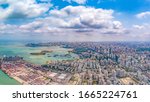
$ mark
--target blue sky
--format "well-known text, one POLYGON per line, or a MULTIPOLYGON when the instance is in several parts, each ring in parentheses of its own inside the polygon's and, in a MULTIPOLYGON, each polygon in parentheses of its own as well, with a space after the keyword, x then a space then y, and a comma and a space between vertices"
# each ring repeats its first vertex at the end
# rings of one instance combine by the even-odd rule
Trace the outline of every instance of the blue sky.
MULTIPOLYGON (((91 6, 97 8, 112 9, 113 9, 119 12, 130 13, 135 13, 143 11, 150 10, 150 3, 149 3, 150 1, 148 0, 89 0, 84 4, 81 5, 87 6, 91 6)), ((66 2, 61 1, 63 0, 52 0, 52 3, 56 6, 60 5, 59 6, 59 8, 62 8, 68 5, 71 3, 66 2)), ((78 3, 74 2, 72 2, 71 5, 78 6, 76 5, 80 5, 78 3)))
POLYGON ((150 13, 150 0, 0 0, 0 39, 11 39, 9 40, 15 39, 19 40, 24 39, 29 39, 33 38, 37 40, 45 40, 52 41, 50 40, 59 41, 88 41, 90 37, 91 41, 143 41, 149 41, 150 35, 149 28, 150 30, 150 19, 149 21, 150 13))

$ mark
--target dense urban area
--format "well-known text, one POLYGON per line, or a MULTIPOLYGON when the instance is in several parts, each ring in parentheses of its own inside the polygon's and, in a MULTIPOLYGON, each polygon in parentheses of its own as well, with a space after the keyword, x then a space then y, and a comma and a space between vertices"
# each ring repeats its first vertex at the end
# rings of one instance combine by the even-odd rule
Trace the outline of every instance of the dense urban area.
MULTIPOLYGON (((73 49, 72 50, 67 52, 70 53, 74 53, 78 55, 79 57, 73 60, 51 61, 47 63, 41 65, 37 65, 27 61, 25 61, 23 57, 17 56, 6 56, 0 59, 0 69, 11 77, 18 81, 22 84, 37 85, 55 85, 59 84, 62 85, 149 85, 150 83, 150 43, 146 42, 52 42, 48 43, 30 43, 25 45, 25 46, 30 47, 42 47, 59 46, 63 48, 73 49)), ((44 55, 46 52, 45 50, 44 55)), ((68 55, 65 56, 69 56, 69 53, 68 55)))

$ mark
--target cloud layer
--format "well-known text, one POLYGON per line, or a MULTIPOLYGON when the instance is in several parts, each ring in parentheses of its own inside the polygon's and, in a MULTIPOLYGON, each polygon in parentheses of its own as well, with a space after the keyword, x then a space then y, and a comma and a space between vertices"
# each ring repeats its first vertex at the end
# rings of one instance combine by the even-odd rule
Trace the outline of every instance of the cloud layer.
POLYGON ((22 18, 31 18, 39 16, 43 14, 47 11, 49 10, 49 8, 53 5, 49 3, 37 3, 36 0, 2 0, 0 3, 1 4, 6 4, 9 6, 5 8, 0 7, 0 19, 4 19, 17 18, 15 19, 22 18))
MULTIPOLYGON (((34 33, 51 35, 68 37, 68 35, 72 37, 77 35, 81 37, 82 36, 91 36, 102 36, 107 34, 109 35, 122 34, 126 33, 126 31, 123 27, 122 23, 119 21, 114 20, 113 14, 113 10, 95 9, 95 8, 80 6, 72 7, 74 6, 68 6, 60 10, 54 9, 56 10, 51 10, 48 17, 36 19, 36 20, 30 23, 19 26, 19 30, 20 28, 22 32, 31 33, 31 32, 34 33)), ((81 39, 84 40, 84 39, 85 38, 81 39)), ((74 40, 76 40, 75 38, 74 40)))
POLYGON ((147 12, 143 12, 136 15, 136 17, 142 19, 142 18, 146 18, 150 17, 150 11, 145 11, 147 12))
MULTIPOLYGON (((82 6, 67 6, 61 9, 56 9, 54 6, 54 8, 50 10, 50 7, 53 5, 50 3, 46 1, 48 0, 40 0, 41 2, 40 3, 35 0, 0 0, 0 4, 6 4, 9 6, 5 8, 1 7, 0 8, 0 37, 4 36, 11 35, 12 38, 21 37, 17 39, 28 37, 25 39, 37 39, 35 38, 46 40, 54 40, 59 41, 57 40, 64 41, 119 41, 142 40, 149 40, 150 36, 150 33, 147 31, 150 29, 150 25, 148 24, 135 24, 130 28, 125 28, 124 24, 120 21, 114 16, 115 11, 111 9, 106 9, 90 7, 82 6), (32 18, 33 20, 19 24, 11 24, 3 22, 4 21, 10 19, 8 20, 15 19, 21 19, 28 18, 32 18), (40 16, 42 15, 47 15, 45 16, 40 16)), ((148 18, 150 16, 150 12, 148 10, 147 12, 143 12, 133 16, 136 19, 148 18)), ((86 0, 66 0, 69 2, 76 2, 79 4, 83 4, 87 2, 86 0)))

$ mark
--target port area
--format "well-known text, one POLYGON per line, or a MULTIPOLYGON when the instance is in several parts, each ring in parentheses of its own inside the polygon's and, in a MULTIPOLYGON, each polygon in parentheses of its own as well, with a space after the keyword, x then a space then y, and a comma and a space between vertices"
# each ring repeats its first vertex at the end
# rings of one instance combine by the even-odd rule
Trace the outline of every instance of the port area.
POLYGON ((64 85, 68 83, 68 82, 71 78, 72 75, 65 73, 59 73, 48 71, 48 70, 41 67, 27 62, 23 60, 20 60, 16 61, 11 61, 3 62, 1 65, 1 70, 12 78, 16 80, 21 84, 28 85, 47 85, 56 84, 54 85, 59 84, 64 84, 64 85))

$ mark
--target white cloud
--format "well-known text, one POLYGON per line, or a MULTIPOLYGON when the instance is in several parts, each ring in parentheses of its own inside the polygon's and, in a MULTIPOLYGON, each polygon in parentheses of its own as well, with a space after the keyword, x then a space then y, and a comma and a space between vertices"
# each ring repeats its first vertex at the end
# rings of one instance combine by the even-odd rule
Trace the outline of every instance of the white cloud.
POLYGON ((60 19, 63 25, 60 26, 60 27, 68 29, 72 29, 82 32, 97 31, 95 32, 103 33, 107 34, 107 30, 109 35, 110 32, 111 34, 115 34, 115 32, 118 33, 123 33, 124 31, 124 29, 121 22, 119 21, 114 20, 113 13, 115 11, 111 10, 97 9, 96 8, 80 6, 75 7, 69 6, 59 10, 52 10, 50 13, 51 16, 55 18, 60 19))
POLYGON ((66 1, 70 3, 73 2, 75 2, 79 4, 84 4, 88 1, 86 0, 64 0, 62 1, 66 1))
POLYGON ((37 31, 40 32, 46 32, 50 31, 50 33, 56 33, 56 29, 57 29, 57 33, 60 32, 60 33, 64 32, 65 33, 72 32, 73 34, 76 33, 87 33, 91 32, 92 33, 109 34, 120 34, 124 33, 124 29, 121 22, 119 21, 113 20, 113 15, 112 17, 113 11, 111 10, 97 9, 89 7, 80 6, 72 7, 74 6, 69 6, 59 10, 51 10, 50 12, 50 16, 48 17, 36 19, 36 20, 30 23, 26 24, 20 26, 20 29, 27 31, 28 30, 31 32, 37 31), (53 27, 55 29, 54 32, 52 32, 53 27), (45 28, 47 29, 44 29, 45 28))
POLYGON ((18 27, 19 30, 23 32, 29 33, 46 34, 50 36, 53 35, 61 36, 74 37, 78 35, 83 37, 88 36, 92 37, 93 36, 97 39, 102 36, 105 35, 111 35, 122 34, 126 32, 126 31, 123 27, 122 23, 119 21, 114 20, 113 14, 113 10, 95 9, 95 8, 80 6, 72 7, 74 6, 69 6, 60 10, 54 9, 56 10, 51 10, 50 13, 49 17, 41 18, 39 18, 34 21, 30 23, 25 24, 18 27))
POLYGON ((6 3, 10 5, 8 7, 4 9, 5 8, 0 7, 0 19, 13 18, 30 18, 39 16, 49 10, 49 6, 50 7, 53 5, 49 3, 37 3, 36 0, 4 0, 0 2, 2 4, 6 4, 6 3))
POLYGON ((2 34, 6 34, 11 33, 11 34, 15 33, 15 30, 13 29, 18 29, 18 26, 14 25, 7 24, 1 23, 0 24, 0 36, 2 34))
POLYGON ((139 29, 143 29, 146 28, 142 25, 133 25, 133 28, 139 29))
POLYGON ((119 21, 113 21, 114 29, 119 29, 123 28, 123 26, 121 22, 119 21))
MULTIPOLYGON (((107 28, 112 24, 110 24, 113 18, 112 13, 113 15, 113 11, 111 10, 95 9, 95 8, 80 6, 75 7, 71 6, 68 6, 60 10, 54 10, 50 11, 50 15, 55 18, 59 18, 60 19, 66 23, 66 27, 70 28, 68 27, 75 28, 107 28)), ((63 27, 65 27, 64 25, 63 27)))
POLYGON ((137 25, 133 25, 131 29, 130 27, 130 35, 129 33, 130 38, 136 41, 136 40, 139 41, 149 41, 150 37, 150 31, 149 33, 150 25, 150 24, 144 23, 145 24, 137 25))
POLYGON ((150 11, 145 11, 147 12, 143 12, 136 15, 136 17, 141 19, 142 18, 146 18, 150 17, 150 11))
MULTIPOLYGON (((77 6, 73 7, 74 6, 68 6, 60 10, 54 9, 56 10, 51 10, 48 17, 42 18, 37 18, 33 21, 32 22, 17 26, 17 28, 15 31, 16 34, 36 34, 40 36, 43 35, 45 35, 47 39, 50 38, 59 38, 59 40, 75 41, 76 40, 84 41, 89 40, 93 41, 104 40, 112 40, 119 39, 116 37, 121 36, 122 36, 126 33, 128 33, 120 21, 115 20, 113 16, 113 10, 108 10, 92 8, 92 7, 77 6)), ((7 32, 7 30, 3 30, 1 31, 7 32)))
POLYGON ((139 29, 140 31, 145 30, 146 30, 150 29, 150 24, 146 23, 144 23, 140 25, 133 25, 134 30, 135 29, 139 29))

